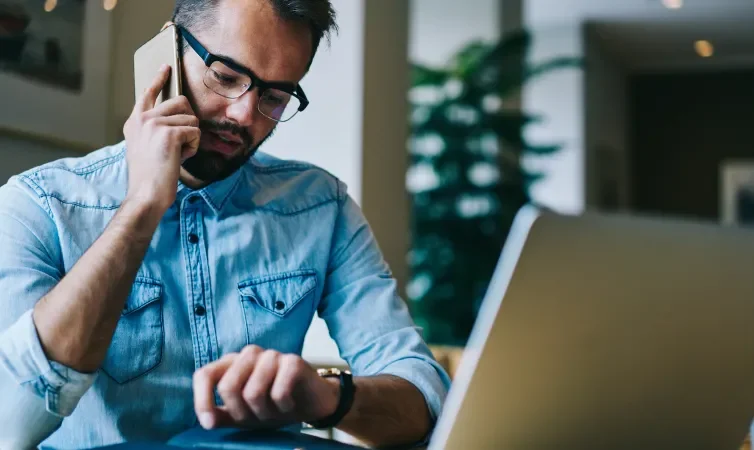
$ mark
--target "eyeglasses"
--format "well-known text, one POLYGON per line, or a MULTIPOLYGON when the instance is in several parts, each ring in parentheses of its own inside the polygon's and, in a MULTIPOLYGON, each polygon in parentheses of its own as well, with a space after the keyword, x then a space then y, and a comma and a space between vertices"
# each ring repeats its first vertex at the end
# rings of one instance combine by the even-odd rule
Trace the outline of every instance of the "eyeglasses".
POLYGON ((203 80, 205 86, 217 94, 230 99, 236 99, 255 87, 259 88, 259 100, 257 106, 258 111, 267 118, 279 122, 285 122, 291 119, 300 111, 304 111, 309 103, 307 98, 301 87, 293 83, 279 82, 267 82, 259 78, 250 70, 229 59, 212 54, 201 45, 192 34, 182 27, 177 27, 180 34, 204 62, 207 67, 203 80))

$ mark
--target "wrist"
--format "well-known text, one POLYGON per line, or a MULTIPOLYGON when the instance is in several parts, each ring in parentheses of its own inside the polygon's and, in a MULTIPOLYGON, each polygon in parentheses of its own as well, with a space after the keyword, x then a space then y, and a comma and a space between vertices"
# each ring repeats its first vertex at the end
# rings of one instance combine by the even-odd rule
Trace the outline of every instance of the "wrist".
POLYGON ((337 369, 321 369, 317 372, 327 382, 332 389, 332 395, 327 397, 336 405, 333 409, 329 403, 326 409, 330 414, 308 423, 309 426, 320 429, 327 428, 334 428, 340 425, 343 420, 349 413, 353 405, 355 392, 355 386, 350 371, 341 371, 337 369))
POLYGON ((336 412, 340 399, 341 393, 340 382, 339 378, 331 377, 322 378, 327 384, 330 389, 330 395, 328 395, 328 400, 327 405, 324 409, 325 413, 320 417, 316 419, 320 420, 332 416, 336 412))
POLYGON ((154 201, 146 198, 133 196, 127 196, 119 208, 118 213, 119 222, 138 237, 142 237, 151 239, 164 214, 166 209, 154 201))

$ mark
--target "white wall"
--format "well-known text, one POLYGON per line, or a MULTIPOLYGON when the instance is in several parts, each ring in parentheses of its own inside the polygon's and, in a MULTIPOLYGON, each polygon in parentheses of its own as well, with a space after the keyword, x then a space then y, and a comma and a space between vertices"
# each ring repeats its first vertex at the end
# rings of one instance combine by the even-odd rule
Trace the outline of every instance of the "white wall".
POLYGON ((290 122, 279 125, 274 135, 261 150, 282 158, 302 160, 316 164, 330 171, 345 182, 357 203, 361 203, 361 161, 363 94, 364 0, 333 0, 339 27, 339 34, 333 36, 330 48, 323 40, 310 70, 301 83, 311 103, 306 111, 298 115, 290 122))
POLYGON ((118 2, 117 6, 111 13, 113 17, 113 42, 111 58, 111 63, 113 68, 112 84, 110 90, 110 116, 108 134, 109 142, 112 143, 121 137, 122 127, 133 109, 134 101, 133 56, 137 48, 143 44, 160 31, 163 24, 171 18, 174 4, 173 0, 129 0, 118 2))
POLYGON ((452 55, 470 41, 475 39, 492 40, 497 39, 500 35, 500 0, 471 0, 467 1, 449 0, 410 0, 409 45, 409 56, 412 61, 423 64, 434 65, 445 64, 452 55))
MULTIPOLYGON (((585 203, 584 96, 584 75, 581 69, 569 68, 556 71, 532 80, 525 85, 522 94, 522 103, 525 112, 543 117, 543 121, 528 127, 525 136, 533 144, 562 144, 562 149, 552 156, 540 157, 529 157, 524 160, 527 168, 544 172, 547 176, 532 187, 533 201, 557 211, 568 214, 577 214, 584 210, 585 203)), ((534 64, 560 56, 583 56, 583 41, 580 27, 574 23, 542 28, 528 27, 533 35, 530 62, 534 64)))

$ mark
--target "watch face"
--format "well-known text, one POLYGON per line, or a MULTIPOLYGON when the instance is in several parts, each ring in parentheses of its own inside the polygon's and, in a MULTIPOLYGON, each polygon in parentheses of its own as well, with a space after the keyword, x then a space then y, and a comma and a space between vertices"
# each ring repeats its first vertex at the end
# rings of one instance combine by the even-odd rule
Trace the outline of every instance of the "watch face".
POLYGON ((348 371, 341 371, 340 369, 334 368, 331 368, 327 369, 318 369, 317 372, 319 376, 324 377, 335 377, 340 376, 342 372, 344 372, 348 373, 348 371))

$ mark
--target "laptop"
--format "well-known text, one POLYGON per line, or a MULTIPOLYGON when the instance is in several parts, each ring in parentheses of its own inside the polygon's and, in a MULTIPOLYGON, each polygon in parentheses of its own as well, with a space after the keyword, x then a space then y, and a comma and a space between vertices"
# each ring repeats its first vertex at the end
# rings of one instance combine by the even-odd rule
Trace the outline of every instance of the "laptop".
POLYGON ((524 450, 643 449, 740 449, 754 415, 754 231, 713 224, 655 217, 589 213, 577 216, 560 215, 526 206, 517 214, 428 450, 487 449, 524 450))

